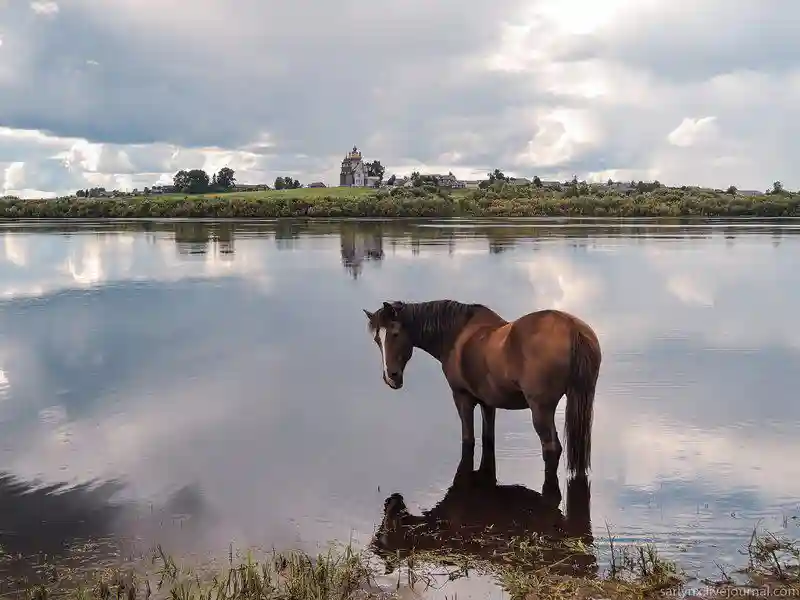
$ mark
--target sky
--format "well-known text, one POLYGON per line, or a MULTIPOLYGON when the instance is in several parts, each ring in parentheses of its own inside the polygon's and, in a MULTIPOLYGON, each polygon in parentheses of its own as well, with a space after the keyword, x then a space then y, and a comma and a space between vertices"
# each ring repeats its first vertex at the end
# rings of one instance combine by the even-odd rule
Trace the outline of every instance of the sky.
POLYGON ((175 170, 234 168, 239 183, 270 183, 279 175, 337 185, 341 157, 356 144, 368 160, 380 160, 389 173, 452 172, 462 178, 479 178, 495 168, 521 177, 639 180, 764 190, 780 179, 788 190, 800 188, 800 175, 789 165, 799 148, 800 42, 792 26, 800 17, 800 4, 787 0, 704 0, 689 12, 683 4, 661 0, 499 0, 470 4, 460 0, 408 0, 404 3, 339 1, 216 0, 35 0, 0 0, 0 195, 53 196, 92 186, 129 189, 170 182, 175 170))

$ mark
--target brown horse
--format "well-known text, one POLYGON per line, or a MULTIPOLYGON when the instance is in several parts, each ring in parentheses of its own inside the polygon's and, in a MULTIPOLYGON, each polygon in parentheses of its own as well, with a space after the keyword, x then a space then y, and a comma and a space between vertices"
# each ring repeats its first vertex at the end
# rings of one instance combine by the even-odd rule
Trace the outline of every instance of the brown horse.
POLYGON ((510 562, 520 562, 519 567, 538 568, 545 565, 562 574, 591 576, 597 573, 597 558, 591 553, 578 552, 574 546, 563 542, 578 539, 588 547, 593 543, 590 514, 590 488, 586 475, 579 475, 568 482, 565 514, 558 509, 561 496, 557 478, 553 481, 546 481, 541 494, 522 485, 496 485, 494 452, 490 451, 481 468, 487 471, 480 476, 472 470, 473 453, 466 447, 462 447, 462 456, 453 483, 444 496, 435 506, 419 515, 411 515, 401 494, 394 493, 385 500, 383 519, 369 546, 384 561, 387 574, 395 570, 405 558, 421 552, 430 553, 435 562, 447 563, 453 557, 472 558, 505 566, 510 562), (528 551, 511 552, 510 548, 515 541, 531 540, 532 535, 538 536, 541 543, 534 545, 535 555, 528 551))
POLYGON ((591 435, 595 390, 601 363, 601 349, 596 335, 589 325, 573 315, 557 310, 545 310, 529 313, 510 323, 484 305, 461 303, 450 299, 416 303, 386 302, 374 313, 364 309, 370 331, 381 352, 383 381, 394 390, 403 387, 403 373, 415 347, 421 349, 440 361, 461 420, 463 444, 474 446, 474 407, 481 406, 483 448, 494 448, 495 413, 497 408, 512 410, 531 409, 534 429, 540 438, 546 472, 556 472, 562 451, 555 424, 555 410, 562 396, 567 395, 565 431, 569 472, 585 473, 590 467, 591 435))

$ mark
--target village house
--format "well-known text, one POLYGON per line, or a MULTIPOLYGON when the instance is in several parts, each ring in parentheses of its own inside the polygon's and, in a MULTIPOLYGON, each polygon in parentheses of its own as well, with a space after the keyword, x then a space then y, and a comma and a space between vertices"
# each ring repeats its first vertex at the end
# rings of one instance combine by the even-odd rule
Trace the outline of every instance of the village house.
POLYGON ((430 176, 434 178, 438 186, 447 188, 456 189, 462 189, 466 187, 464 183, 456 178, 452 173, 446 174, 448 175, 434 174, 430 176))
POLYGON ((346 155, 341 164, 340 181, 339 186, 358 187, 375 187, 379 180, 378 177, 368 175, 367 165, 364 161, 361 153, 355 145, 350 153, 346 155))

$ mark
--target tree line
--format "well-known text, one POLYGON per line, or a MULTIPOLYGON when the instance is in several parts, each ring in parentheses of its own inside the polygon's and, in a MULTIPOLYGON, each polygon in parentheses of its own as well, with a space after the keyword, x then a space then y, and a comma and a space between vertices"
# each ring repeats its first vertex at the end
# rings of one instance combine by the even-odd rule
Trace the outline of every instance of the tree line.
MULTIPOLYGON (((198 194, 212 192, 220 192, 231 191, 235 186, 235 171, 228 167, 224 167, 209 179, 208 175, 203 169, 182 170, 177 172, 173 178, 173 185, 176 191, 191 194, 198 194)), ((274 189, 279 190, 301 188, 299 181, 288 176, 283 177, 279 176, 274 181, 274 189)))
POLYGON ((173 186, 175 190, 183 193, 194 194, 198 194, 212 192, 222 192, 232 190, 235 185, 235 174, 234 170, 228 167, 224 167, 210 178, 207 172, 202 169, 180 170, 173 176, 173 186))

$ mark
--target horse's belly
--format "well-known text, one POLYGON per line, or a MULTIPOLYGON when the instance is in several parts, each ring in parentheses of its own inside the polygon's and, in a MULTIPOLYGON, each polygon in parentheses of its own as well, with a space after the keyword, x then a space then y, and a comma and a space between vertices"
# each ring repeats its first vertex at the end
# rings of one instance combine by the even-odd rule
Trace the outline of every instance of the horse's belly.
POLYGON ((502 409, 511 410, 521 410, 529 407, 524 395, 520 390, 509 390, 487 383, 479 396, 487 405, 502 409))
POLYGON ((497 408, 509 410, 520 410, 530 408, 522 392, 515 394, 509 394, 497 396, 493 405, 497 408))

